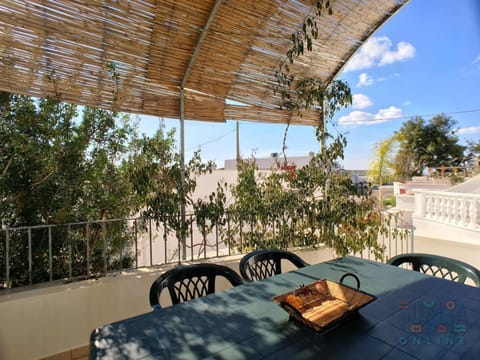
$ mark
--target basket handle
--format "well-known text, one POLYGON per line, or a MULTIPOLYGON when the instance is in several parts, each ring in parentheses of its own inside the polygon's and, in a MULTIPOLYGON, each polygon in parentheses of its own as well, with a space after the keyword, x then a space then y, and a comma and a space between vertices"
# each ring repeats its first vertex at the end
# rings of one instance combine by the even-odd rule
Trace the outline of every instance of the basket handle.
POLYGON ((353 277, 356 281, 356 289, 358 290, 360 287, 360 281, 358 277, 355 274, 351 273, 346 273, 341 277, 340 282, 341 283, 343 284, 343 280, 347 277, 349 276, 353 277))

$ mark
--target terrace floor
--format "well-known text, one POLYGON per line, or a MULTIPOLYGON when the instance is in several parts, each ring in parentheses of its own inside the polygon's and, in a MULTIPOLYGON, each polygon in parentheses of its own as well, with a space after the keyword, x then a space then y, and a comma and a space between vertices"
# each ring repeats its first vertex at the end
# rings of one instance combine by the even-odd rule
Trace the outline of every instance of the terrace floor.
MULTIPOLYGON (((161 272, 165 271, 165 267, 157 267, 125 272, 96 280, 90 280, 69 284, 47 287, 43 289, 17 292, 3 297, 0 308, 4 331, 0 330, 0 358, 5 359, 30 358, 53 360, 81 360, 88 359, 88 339, 91 331, 94 327, 150 311, 146 293, 151 283, 161 272), (32 338, 30 350, 23 348, 20 338, 32 338), (44 332, 45 324, 49 325, 49 335, 44 332), (28 330, 24 327, 28 323, 28 330), (27 356, 17 356, 22 354, 27 356)), ((458 259, 480 268, 480 245, 466 244, 456 241, 446 241, 415 236, 414 251, 436 254, 458 259)), ((314 250, 302 250, 296 251, 305 261, 311 264, 323 262, 336 257, 332 249, 325 247, 314 250)), ((221 262, 237 271, 241 254, 237 256, 207 259, 212 262, 221 262)), ((396 252, 392 243, 392 255, 396 252)), ((292 270, 286 266, 285 271, 292 270)), ((388 248, 386 255, 390 257, 388 248)), ((364 253, 363 258, 369 258, 364 253)))
POLYGON ((77 348, 60 353, 42 358, 41 360, 88 360, 89 354, 89 349, 88 345, 86 345, 77 348))

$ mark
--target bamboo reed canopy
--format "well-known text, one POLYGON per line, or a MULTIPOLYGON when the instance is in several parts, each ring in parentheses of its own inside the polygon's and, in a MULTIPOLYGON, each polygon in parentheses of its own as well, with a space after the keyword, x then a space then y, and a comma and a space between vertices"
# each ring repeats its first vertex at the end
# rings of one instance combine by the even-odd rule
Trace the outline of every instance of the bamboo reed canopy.
MULTIPOLYGON (((0 90, 37 97, 55 96, 67 102, 131 113, 192 120, 222 122, 226 120, 237 120, 316 125, 320 115, 314 112, 292 117, 279 109, 280 97, 274 93, 275 72, 291 46, 291 34, 301 28, 304 19, 311 11, 311 0, 83 0, 2 0, 0 4, 0 90), (232 105, 227 99, 243 103, 249 106, 232 105)), ((319 34, 312 51, 295 62, 295 72, 320 78, 327 84, 337 76, 348 60, 365 41, 408 0, 331 0, 334 15, 323 14, 319 19, 319 34)))

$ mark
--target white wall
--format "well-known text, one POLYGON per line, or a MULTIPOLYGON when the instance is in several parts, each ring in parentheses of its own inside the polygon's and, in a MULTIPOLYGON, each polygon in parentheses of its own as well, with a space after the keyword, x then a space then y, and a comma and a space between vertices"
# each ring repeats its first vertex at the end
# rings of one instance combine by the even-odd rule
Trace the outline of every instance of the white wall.
MULTIPOLYGON (((420 217, 413 213, 413 220, 415 235, 415 240, 417 237, 424 237, 450 241, 457 243, 480 245, 480 230, 476 229, 470 229, 463 227, 459 227, 441 222, 420 217)), ((480 252, 475 255, 480 258, 480 252)))
POLYGON ((146 292, 159 272, 152 271, 144 273, 140 272, 79 282, 66 285, 58 285, 34 290, 18 291, 7 295, 3 293, 0 297, 0 359, 33 359, 50 355, 88 344, 90 331, 103 324, 149 311, 148 297, 146 292))
MULTIPOLYGON (((480 269, 480 243, 467 243, 459 241, 449 240, 434 239, 426 237, 415 236, 415 247, 414 251, 418 253, 428 253, 452 258, 460 260, 474 266, 478 269, 480 269)), ((460 239, 455 237, 451 239, 460 239)))
POLYGON ((411 212, 413 213, 415 209, 415 196, 413 195, 407 195, 403 194, 401 195, 397 195, 396 198, 396 208, 400 211, 411 212))

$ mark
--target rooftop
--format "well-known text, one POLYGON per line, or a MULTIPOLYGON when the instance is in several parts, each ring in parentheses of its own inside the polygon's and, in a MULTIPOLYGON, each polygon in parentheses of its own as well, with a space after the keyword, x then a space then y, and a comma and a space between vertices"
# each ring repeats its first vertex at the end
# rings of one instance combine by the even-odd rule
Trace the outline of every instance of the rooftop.
MULTIPOLYGON (((193 3, 187 0, 98 1, 38 0, 23 1, 5 0, 0 7, 0 90, 37 97, 55 96, 69 102, 131 113, 173 118, 220 122, 237 120, 316 125, 320 120, 319 114, 315 111, 298 116, 279 110, 280 96, 274 92, 275 74, 292 45, 291 36, 301 29, 304 19, 312 13, 311 1, 255 0, 240 0, 234 1, 206 0, 193 3), (248 106, 227 105, 227 99, 243 103, 248 106), (179 100, 184 94, 184 104, 179 100)), ((321 79, 326 85, 332 81, 359 47, 408 0, 337 0, 332 3, 332 16, 325 11, 318 20, 319 34, 312 51, 299 58, 291 68, 295 74, 321 79)))

